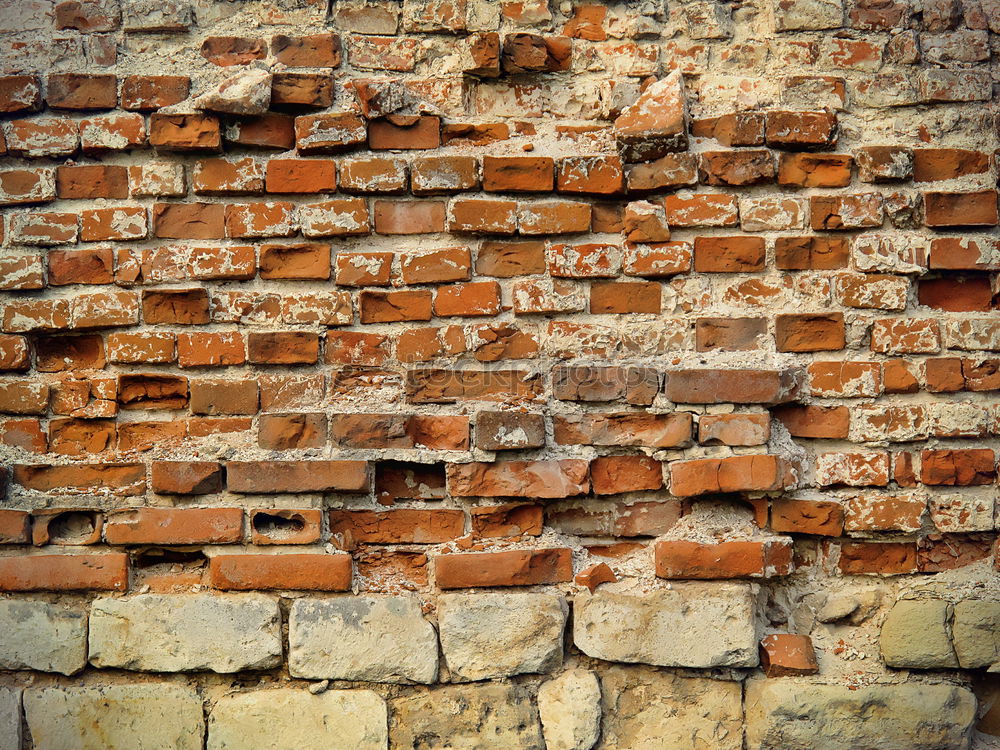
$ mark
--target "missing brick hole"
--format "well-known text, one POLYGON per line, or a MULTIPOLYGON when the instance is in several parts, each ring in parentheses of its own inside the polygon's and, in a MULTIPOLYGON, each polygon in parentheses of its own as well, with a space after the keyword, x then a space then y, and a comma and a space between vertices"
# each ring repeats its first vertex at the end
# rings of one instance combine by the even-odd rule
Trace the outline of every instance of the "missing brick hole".
POLYGON ((68 511, 57 515, 48 522, 47 527, 49 543, 69 545, 87 543, 93 539, 97 526, 97 517, 95 513, 83 511, 68 511))
POLYGON ((287 514, 259 512, 253 515, 252 524, 254 531, 269 538, 283 538, 293 536, 302 532, 306 524, 304 518, 298 514, 287 514))
POLYGON ((134 560, 135 567, 141 569, 150 569, 160 567, 170 567, 173 573, 204 568, 207 564, 207 558, 201 550, 182 550, 162 548, 150 548, 136 553, 134 560))

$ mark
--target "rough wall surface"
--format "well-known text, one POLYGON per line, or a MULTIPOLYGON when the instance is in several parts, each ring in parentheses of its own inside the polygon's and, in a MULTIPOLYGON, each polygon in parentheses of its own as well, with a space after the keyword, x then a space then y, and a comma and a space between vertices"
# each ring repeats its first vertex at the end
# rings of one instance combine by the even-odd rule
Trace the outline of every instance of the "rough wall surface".
POLYGON ((5 485, 0 520, 0 749, 284 749, 929 750, 1000 746, 1000 587, 995 562, 1000 373, 995 86, 998 0, 495 1, 479 0, 0 0, 0 451, 5 485))

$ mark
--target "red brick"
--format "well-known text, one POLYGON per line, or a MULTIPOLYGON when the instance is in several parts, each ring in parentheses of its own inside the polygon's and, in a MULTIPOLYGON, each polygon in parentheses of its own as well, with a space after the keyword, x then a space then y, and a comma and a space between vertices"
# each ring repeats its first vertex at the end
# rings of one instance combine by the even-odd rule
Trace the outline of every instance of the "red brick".
POLYGON ((795 474, 791 466, 777 456, 763 454, 759 455, 744 455, 718 459, 699 459, 670 462, 671 494, 678 496, 691 496, 711 493, 753 491, 769 491, 787 488, 795 483, 795 474))
POLYGON ((836 350, 843 349, 846 344, 846 331, 843 313, 789 314, 775 316, 775 337, 778 351, 787 352, 806 352, 836 350))
POLYGON ((152 211, 153 232, 156 237, 171 239, 220 239, 225 237, 225 208, 223 204, 213 203, 154 203, 152 211))
POLYGON ((188 397, 188 379, 178 376, 150 374, 119 374, 118 393, 118 400, 124 409, 179 409, 187 405, 188 397))
POLYGON ((256 545, 312 544, 319 541, 321 536, 322 512, 318 509, 256 509, 249 512, 250 520, 251 542, 256 545))
POLYGON ((235 543, 241 541, 243 533, 243 511, 238 508, 138 508, 111 512, 105 524, 105 538, 109 544, 122 545, 161 544, 216 544, 235 543))
MULTIPOLYGON (((484 281, 462 284, 456 284, 439 287, 434 300, 433 309, 435 315, 444 317, 451 316, 484 316, 497 314, 500 310, 500 291, 499 284, 494 281, 484 281)), ((404 293, 394 293, 398 295, 404 293)))
POLYGON ((808 635, 788 634, 770 634, 763 638, 760 645, 761 668, 768 678, 798 676, 815 674, 820 671, 811 639, 808 635))
POLYGON ((193 495, 210 494, 222 490, 222 472, 219 464, 211 462, 154 461, 151 467, 152 490, 161 494, 174 494, 193 495))
POLYGON ((175 151, 219 151, 221 147, 221 132, 218 119, 212 115, 196 114, 167 114, 155 112, 150 116, 149 144, 159 149, 175 151))
POLYGON ((968 175, 986 173, 989 168, 990 158, 986 153, 964 149, 944 148, 922 148, 913 150, 913 180, 917 182, 927 182, 952 179, 968 175))
POLYGON ((766 114, 766 123, 765 138, 768 146, 793 150, 808 150, 826 147, 835 144, 837 136, 837 117, 834 113, 824 112, 771 111, 766 114))
POLYGON ((49 284, 55 286, 75 284, 107 284, 113 282, 113 256, 110 247, 84 250, 50 250, 48 254, 48 270, 49 284))
POLYGON ((765 258, 765 244, 763 238, 744 236, 731 236, 729 237, 696 237, 694 245, 694 269, 699 272, 751 272, 764 270, 765 258))
POLYGON ((319 348, 319 334, 305 331, 290 331, 286 332, 250 332, 247 338, 247 360, 252 364, 272 364, 279 365, 312 364, 318 362, 319 348))
POLYGON ((437 148, 441 143, 440 129, 441 125, 439 116, 423 115, 421 116, 393 116, 383 119, 370 120, 368 128, 368 146, 374 150, 408 150, 437 148))
POLYGON ((367 136, 365 121, 356 115, 347 113, 301 116, 295 118, 295 140, 299 154, 330 153, 351 148, 365 143, 367 136))
POLYGON ((333 160, 323 159, 272 159, 266 165, 266 188, 269 193, 292 193, 297 194, 334 192, 336 188, 336 164, 333 160))
POLYGON ((187 325, 204 324, 210 321, 208 291, 201 288, 177 290, 148 290, 143 292, 142 299, 143 320, 150 324, 164 324, 187 325))
POLYGON ((229 491, 236 493, 257 493, 262 494, 345 491, 350 492, 364 491, 369 487, 368 466, 366 461, 339 461, 313 460, 309 461, 267 461, 229 462, 226 466, 229 491))
POLYGON ((853 158, 848 155, 798 153, 784 153, 779 156, 778 183, 782 185, 805 187, 845 187, 850 184, 853 158))
POLYGON ((60 109, 82 110, 89 109, 113 109, 117 104, 117 78, 110 74, 85 74, 63 73, 64 74, 49 74, 46 101, 50 107, 60 109))
POLYGON ((462 233, 515 234, 517 226, 517 202, 508 200, 458 199, 452 201, 449 208, 448 231, 462 233))
POLYGON ((299 73, 277 72, 272 75, 271 108, 288 107, 298 108, 307 107, 326 108, 332 105, 334 96, 333 85, 333 80, 329 74, 321 73, 299 73))
POLYGON ((441 201, 403 201, 375 200, 374 205, 374 220, 375 232, 386 235, 405 235, 444 232, 446 222, 446 204, 441 201))
POLYGON ((847 439, 850 425, 850 414, 847 406, 788 405, 774 409, 772 413, 785 427, 793 437, 836 439, 847 439))
POLYGON ((995 454, 991 449, 959 449, 957 450, 924 450, 921 454, 920 480, 923 484, 930 485, 965 486, 995 484, 997 475, 995 454))
POLYGON ((35 75, 6 75, 0 77, 0 112, 6 114, 39 111, 42 107, 42 93, 40 81, 35 75))
POLYGON ((738 222, 738 204, 735 196, 719 194, 695 194, 691 195, 670 195, 663 199, 668 224, 672 227, 727 227, 736 226, 738 222))
POLYGON ((708 151, 699 154, 700 161, 699 174, 701 182, 708 185, 729 186, 748 186, 773 182, 776 174, 773 157, 770 151, 761 149, 757 150, 708 151))
POLYGON ((430 291, 424 290, 386 292, 366 291, 361 292, 359 300, 360 308, 360 318, 362 323, 373 323, 427 320, 431 319, 432 296, 430 291))
POLYGON ((1 509, 0 514, 0 544, 26 544, 31 542, 31 517, 28 512, 20 510, 1 509))
POLYGON ((193 414, 220 415, 252 415, 258 411, 258 386, 255 380, 220 380, 198 379, 191 381, 190 409, 193 414))
POLYGON ((732 541, 713 543, 703 543, 679 540, 658 541, 655 548, 656 575, 661 578, 680 579, 767 578, 789 574, 792 570, 792 551, 790 540, 759 541, 732 541))
POLYGON ((77 494, 99 491, 108 491, 114 494, 134 496, 145 493, 145 467, 139 464, 73 464, 67 465, 19 464, 13 466, 13 482, 25 488, 45 492, 56 490, 77 494))
POLYGON ((544 37, 539 35, 526 33, 505 34, 501 58, 504 71, 511 73, 550 72, 568 70, 571 63, 572 46, 569 39, 562 37, 544 37))
POLYGON ((121 94, 121 105, 123 109, 138 111, 149 111, 177 104, 186 99, 190 91, 190 79, 186 76, 174 76, 160 75, 154 76, 134 75, 123 78, 121 94))
POLYGON ((573 576, 572 563, 570 550, 565 548, 439 555, 434 558, 436 583, 440 589, 509 586, 524 586, 568 582, 573 576))
POLYGON ((219 66, 245 65, 256 60, 263 59, 267 54, 267 45, 262 39, 228 36, 215 36, 206 38, 202 43, 200 50, 202 56, 210 62, 219 66))
POLYGON ((753 403, 772 404, 783 403, 795 398, 801 385, 798 373, 793 370, 722 370, 702 369, 674 371, 667 373, 665 392, 668 399, 677 403, 729 403, 740 404, 753 403))
POLYGON ((881 195, 873 193, 868 194, 827 196, 811 196, 810 201, 810 226, 815 230, 846 230, 881 227, 883 223, 883 200, 881 195))
POLYGON ((927 192, 923 194, 926 226, 931 227, 997 226, 998 219, 997 190, 985 190, 979 192, 963 193, 927 192))
POLYGON ((658 314, 661 310, 661 285, 656 282, 593 282, 590 289, 590 312, 596 314, 613 314, 644 313, 658 314))
POLYGON ((273 36, 270 43, 271 53, 279 63, 292 67, 339 67, 341 60, 341 41, 338 35, 330 33, 319 33, 303 36, 292 36, 281 34, 273 36))
POLYGON ((221 590, 300 590, 323 591, 350 591, 352 581, 352 561, 350 555, 317 553, 257 554, 224 554, 212 556, 209 563, 209 578, 212 587, 221 590))
POLYGON ((90 554, 24 555, 0 558, 0 591, 57 591, 90 590, 125 591, 128 586, 128 556, 120 553, 90 554))
POLYGON ((917 564, 916 544, 910 543, 844 542, 839 547, 840 556, 838 565, 840 572, 846 575, 874 574, 879 575, 896 575, 916 572, 917 564))
POLYGON ((923 516, 927 507, 926 497, 914 495, 899 495, 865 494, 852 497, 848 500, 846 508, 845 530, 850 531, 897 531, 914 532, 921 528, 923 516))
POLYGON ((225 140, 245 146, 288 150, 296 144, 295 120, 294 116, 278 113, 267 113, 254 117, 244 117, 235 122, 228 125, 224 134, 225 140))
POLYGON ((772 501, 771 510, 771 526, 774 532, 804 534, 838 537, 844 533, 844 508, 839 502, 828 500, 806 500, 791 498, 777 498, 772 501))
POLYGON ((465 516, 462 510, 437 509, 433 510, 413 509, 398 509, 389 511, 343 510, 333 510, 329 512, 330 532, 339 545, 346 549, 354 549, 360 544, 437 544, 451 541, 465 534, 465 516))
POLYGON ((778 237, 775 241, 775 264, 778 269, 787 270, 833 270, 847 267, 850 257, 850 243, 842 238, 817 236, 807 236, 803 237, 778 237))
POLYGON ((83 198, 117 198, 122 199, 128 197, 128 183, 126 167, 120 166, 91 165, 93 166, 61 166, 57 168, 56 180, 59 197, 64 199, 83 198))
POLYGON ((662 465, 660 461, 644 456, 605 456, 594 459, 591 463, 590 468, 593 491, 596 495, 607 495, 649 490, 660 490, 663 486, 662 465))
POLYGON ((602 195, 614 195, 623 192, 624 182, 621 159, 617 156, 573 156, 559 159, 557 166, 556 181, 557 192, 564 193, 602 195))

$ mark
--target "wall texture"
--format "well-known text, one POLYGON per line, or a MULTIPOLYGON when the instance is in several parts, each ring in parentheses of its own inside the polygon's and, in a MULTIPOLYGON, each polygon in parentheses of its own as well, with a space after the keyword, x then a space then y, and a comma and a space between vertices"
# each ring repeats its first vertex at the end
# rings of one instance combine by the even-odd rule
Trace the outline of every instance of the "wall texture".
POLYGON ((1000 582, 995 566, 1000 370, 995 86, 998 0, 497 1, 477 0, 1 0, 0 15, 0 452, 5 490, 0 530, 0 749, 551 750, 939 750, 1000 745, 1000 582))

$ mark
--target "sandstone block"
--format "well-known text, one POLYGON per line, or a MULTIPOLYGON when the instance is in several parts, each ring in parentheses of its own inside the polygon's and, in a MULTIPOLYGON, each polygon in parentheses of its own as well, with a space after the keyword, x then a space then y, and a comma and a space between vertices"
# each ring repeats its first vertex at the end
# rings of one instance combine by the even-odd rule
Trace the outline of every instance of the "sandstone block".
POLYGON ((361 680, 394 683, 433 683, 438 672, 437 639, 433 626, 423 618, 419 600, 413 597, 399 596, 371 597, 345 596, 320 600, 300 599, 292 604, 289 619, 289 669, 292 676, 316 679, 361 680))
POLYGON ((958 663, 948 631, 949 605, 946 601, 934 599, 896 601, 883 623, 880 639, 882 655, 886 665, 892 667, 930 669, 958 667, 958 663))
POLYGON ((21 713, 22 693, 21 689, 7 688, 0 688, 0 750, 20 750, 22 741, 21 713))
POLYGON ((700 750, 705 747, 714 750, 740 750, 742 746, 741 683, 701 678, 688 678, 643 667, 628 667, 614 666, 601 673, 604 719, 602 750, 636 750, 640 748, 669 748, 673 750, 700 750))
POLYGON ((282 656, 281 617, 276 598, 256 595, 183 594, 177 595, 144 594, 124 599, 99 599, 94 602, 91 613, 89 655, 90 662, 96 667, 165 672, 206 670, 223 673, 272 668, 280 664, 282 656))
POLYGON ((563 634, 567 613, 565 601, 556 595, 527 593, 493 593, 489 594, 447 594, 440 597, 438 610, 441 641, 444 657, 455 681, 480 680, 526 673, 542 673, 554 671, 561 666, 563 655, 563 634))
POLYGON ((446 687, 393 699, 390 703, 391 712, 390 739, 392 748, 447 748, 454 750, 545 750, 537 713, 527 689, 522 686, 485 683, 446 687))
POLYGON ((899 684, 866 686, 853 689, 845 685, 818 684, 796 679, 750 681, 745 689, 747 750, 789 750, 793 748, 821 748, 825 750, 857 750, 861 748, 878 748, 882 750, 959 750, 969 747, 969 734, 976 710, 976 701, 971 691, 954 685, 899 684))
POLYGON ((596 743, 600 735, 601 721, 601 688, 596 673, 583 669, 574 669, 540 685, 538 696, 538 707, 543 729, 546 750, 590 750, 596 743))
POLYGON ((965 669, 990 666, 1000 661, 1000 601, 966 600, 955 604, 952 626, 953 641, 959 664, 965 669))
POLYGON ((804 30, 820 30, 840 27, 843 23, 843 3, 839 0, 775 0, 774 5, 775 28, 779 31, 804 30))
POLYGON ((330 690, 317 695, 298 689, 257 690, 223 697, 216 703, 209 718, 207 750, 255 750, 266 746, 270 750, 384 750, 387 746, 387 716, 385 700, 370 690, 330 690))
POLYGON ((574 617, 574 642, 587 656, 614 661, 678 667, 756 666, 758 662, 758 635, 754 614, 757 591, 756 586, 741 584, 677 583, 671 588, 636 594, 616 592, 608 586, 594 594, 581 593, 575 598, 574 617))
POLYGON ((29 689, 24 692, 24 708, 25 716, 36 750, 106 750, 131 748, 146 750, 201 750, 204 726, 201 697, 190 688, 164 683, 146 683, 133 685, 29 689))
POLYGON ((87 617, 83 611, 41 601, 5 599, 0 601, 0 633, 4 633, 0 641, 0 669, 25 669, 72 674, 84 669, 87 659, 87 617))

